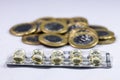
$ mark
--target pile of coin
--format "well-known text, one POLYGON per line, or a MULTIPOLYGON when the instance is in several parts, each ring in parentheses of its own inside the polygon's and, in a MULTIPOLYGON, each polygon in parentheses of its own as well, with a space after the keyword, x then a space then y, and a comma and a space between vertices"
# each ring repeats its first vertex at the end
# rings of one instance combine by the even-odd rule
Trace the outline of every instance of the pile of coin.
POLYGON ((93 47, 97 45, 98 44, 110 44, 114 42, 115 41, 115 37, 113 32, 108 30, 106 27, 97 25, 89 25, 87 19, 82 17, 64 18, 59 18, 47 17, 43 17, 45 18, 40 18, 32 22, 28 23, 24 23, 18 24, 14 26, 10 29, 10 33, 16 36, 21 36, 22 38, 22 42, 26 44, 36 45, 40 45, 42 44, 51 47, 59 47, 64 46, 68 44, 76 48, 79 48, 84 49, 93 47))

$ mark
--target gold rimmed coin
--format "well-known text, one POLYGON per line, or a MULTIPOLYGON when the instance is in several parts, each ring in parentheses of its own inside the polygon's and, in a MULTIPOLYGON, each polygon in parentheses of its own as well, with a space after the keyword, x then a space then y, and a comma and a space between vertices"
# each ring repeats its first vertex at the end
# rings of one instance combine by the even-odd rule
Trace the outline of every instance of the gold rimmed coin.
POLYGON ((50 21, 46 22, 43 22, 41 25, 41 30, 45 33, 63 33, 67 32, 67 27, 65 26, 68 26, 64 23, 57 21, 50 21))
POLYGON ((34 21, 38 23, 42 21, 51 21, 56 19, 52 17, 44 17, 40 18, 34 21))
POLYGON ((36 30, 36 25, 32 23, 21 23, 23 24, 19 24, 14 26, 10 29, 10 33, 16 36, 22 36, 34 33, 36 30))
POLYGON ((74 17, 70 19, 74 20, 72 21, 75 22, 83 22, 88 23, 88 20, 86 18, 82 17, 74 17))
POLYGON ((90 28, 97 30, 108 30, 106 27, 98 25, 89 25, 90 28))
POLYGON ((68 18, 56 18, 56 21, 60 21, 65 23, 68 24, 72 23, 74 21, 72 19, 68 18))
POLYGON ((41 29, 41 24, 43 21, 39 22, 33 22, 31 23, 36 25, 36 31, 33 33, 38 33, 42 32, 41 29))
POLYGON ((69 39, 69 44, 74 47, 77 48, 81 48, 82 49, 94 47, 96 44, 97 46, 98 41, 98 37, 94 30, 93 30, 89 28, 78 28, 80 29, 75 29, 70 32, 69 39))
POLYGON ((88 24, 84 22, 77 22, 75 23, 70 23, 68 26, 68 32, 69 32, 74 29, 79 28, 87 28, 88 26, 88 24))
POLYGON ((99 39, 103 40, 101 39, 110 39, 114 37, 114 33, 110 31, 106 30, 97 30, 95 31, 97 32, 99 39))
POLYGON ((67 44, 67 40, 65 36, 57 34, 52 34, 48 33, 50 34, 41 34, 39 37, 39 41, 43 44, 47 46, 56 47, 58 47, 63 46, 67 44))
POLYGON ((100 39, 98 43, 98 44, 102 45, 111 44, 115 42, 116 38, 114 37, 110 39, 101 39, 103 40, 100 39))
POLYGON ((33 45, 39 45, 40 43, 38 39, 38 38, 40 34, 30 34, 32 35, 27 35, 22 37, 22 42, 26 44, 33 45))
POLYGON ((94 29, 87 27, 80 27, 82 28, 77 28, 72 30, 70 33, 71 34, 76 34, 74 33, 78 32, 85 33, 83 32, 89 33, 93 33, 97 35, 96 29, 95 31, 94 29))

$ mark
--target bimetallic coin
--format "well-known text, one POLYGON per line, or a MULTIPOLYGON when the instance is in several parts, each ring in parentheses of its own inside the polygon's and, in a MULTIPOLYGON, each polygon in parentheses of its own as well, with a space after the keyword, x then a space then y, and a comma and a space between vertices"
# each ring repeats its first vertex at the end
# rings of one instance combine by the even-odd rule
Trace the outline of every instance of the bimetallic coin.
POLYGON ((72 30, 70 33, 71 34, 80 33, 78 32, 85 33, 93 33, 97 35, 97 33, 94 29, 87 27, 82 27, 84 28, 80 27, 82 28, 77 28, 72 30))
POLYGON ((69 36, 69 33, 67 33, 65 34, 64 35, 68 40, 69 36))
POLYGON ((80 28, 87 28, 88 26, 88 24, 83 22, 75 22, 77 23, 72 23, 68 25, 68 32, 72 31, 73 29, 80 28))
POLYGON ((110 39, 99 39, 99 40, 98 44, 101 45, 111 44, 115 42, 116 38, 114 37, 110 39))
POLYGON ((82 17, 74 17, 72 18, 73 22, 83 22, 88 23, 88 20, 86 18, 82 17))
POLYGON ((41 24, 46 21, 54 21, 56 20, 52 17, 42 17, 44 18, 40 18, 34 21, 33 23, 37 24, 36 25, 37 30, 36 31, 35 33, 40 33, 41 31, 41 24))
POLYGON ((60 50, 54 50, 52 53, 50 59, 51 57, 51 63, 57 65, 59 65, 63 63, 64 61, 64 55, 63 57, 64 52, 60 50))
POLYGON ((47 46, 56 47, 58 47, 63 46, 67 44, 67 40, 66 37, 58 34, 52 34, 48 33, 50 34, 41 34, 39 37, 39 41, 43 44, 47 46))
POLYGON ((75 51, 71 51, 70 54, 70 61, 75 65, 80 65, 78 64, 82 63, 82 58, 81 51, 79 50, 73 50, 75 51))
POLYGON ((40 43, 38 39, 38 38, 40 34, 30 34, 32 35, 27 35, 22 37, 22 42, 26 44, 33 45, 39 45, 40 43))
POLYGON ((33 51, 32 61, 36 64, 42 64, 44 60, 44 54, 42 50, 37 49, 33 51))
POLYGON ((19 63, 19 64, 24 62, 25 58, 25 51, 23 50, 18 50, 14 53, 13 58, 13 59, 15 63, 19 63))
POLYGON ((106 27, 98 25, 89 25, 90 28, 97 30, 108 30, 106 27))
POLYGON ((33 22, 36 26, 36 31, 33 33, 40 33, 41 31, 41 23, 43 22, 33 22))
POLYGON ((80 28, 78 29, 73 30, 70 32, 69 39, 69 44, 72 46, 76 48, 84 48, 82 49, 86 48, 90 48, 95 46, 96 44, 97 46, 98 41, 98 37, 96 33, 90 29, 88 28, 80 28))
POLYGON ((67 32, 67 27, 65 26, 68 26, 64 23, 56 21, 50 21, 46 22, 43 22, 41 25, 41 30, 46 33, 63 33, 67 32))
POLYGON ((60 18, 55 18, 55 20, 61 22, 66 23, 65 20, 66 19, 60 18))
POLYGON ((91 64, 95 66, 99 66, 100 65, 102 61, 101 60, 101 56, 99 51, 95 50, 91 51, 90 54, 89 59, 91 64))
POLYGON ((41 22, 42 21, 51 21, 56 20, 52 17, 44 17, 40 18, 34 21, 37 23, 41 22))
POLYGON ((99 39, 110 39, 114 37, 114 33, 110 31, 102 30, 96 30, 96 31, 98 35, 99 39))
POLYGON ((65 22, 63 23, 69 24, 73 22, 73 20, 69 18, 56 18, 57 21, 65 22))
POLYGON ((36 25, 35 24, 27 23, 21 23, 23 24, 19 24, 14 26, 10 29, 10 33, 16 36, 22 36, 34 33, 36 30, 36 25))

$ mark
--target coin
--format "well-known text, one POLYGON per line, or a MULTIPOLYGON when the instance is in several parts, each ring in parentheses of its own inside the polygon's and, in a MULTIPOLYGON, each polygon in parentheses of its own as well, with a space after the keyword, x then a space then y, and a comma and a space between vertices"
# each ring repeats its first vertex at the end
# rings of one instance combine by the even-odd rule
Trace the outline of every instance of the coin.
POLYGON ((110 39, 114 37, 114 33, 110 31, 106 30, 108 31, 104 30, 96 30, 96 31, 98 35, 99 39, 110 39))
POLYGON ((100 45, 111 44, 115 42, 116 38, 114 37, 110 39, 100 39, 98 43, 100 45))
POLYGON ((61 22, 55 21, 50 21, 46 22, 43 22, 41 25, 41 30, 45 33, 63 33, 67 32, 67 26, 66 28, 67 25, 61 22))
POLYGON ((36 31, 33 33, 40 33, 41 31, 41 25, 42 21, 40 22, 31 22, 36 25, 36 31))
POLYGON ((89 25, 90 28, 97 30, 108 30, 106 27, 98 25, 89 25))
POLYGON ((46 34, 41 34, 39 37, 39 41, 43 44, 47 46, 56 47, 58 47, 63 46, 67 44, 67 40, 65 36, 57 34, 53 34, 50 33, 46 34))
POLYGON ((72 30, 70 33, 72 35, 73 34, 80 33, 78 32, 83 33, 92 33, 97 35, 96 29, 95 31, 94 29, 87 27, 82 27, 84 28, 80 27, 82 28, 77 28, 72 30))
POLYGON ((46 17, 44 18, 40 18, 37 20, 31 23, 37 24, 36 25, 36 27, 37 29, 35 33, 39 33, 42 32, 41 28, 41 24, 47 21, 55 21, 55 19, 51 17, 46 17))
POLYGON ((21 23, 23 24, 19 24, 14 26, 10 29, 10 33, 16 36, 22 36, 34 33, 36 30, 36 25, 35 24, 27 23, 21 23))
POLYGON ((42 18, 38 18, 38 19, 34 21, 38 23, 42 21, 51 21, 56 19, 52 17, 40 17, 42 18))
POLYGON ((73 30, 70 32, 69 39, 69 44, 74 47, 77 48, 82 48, 80 49, 95 47, 93 46, 97 45, 98 41, 98 37, 94 30, 93 30, 89 28, 80 28, 78 29, 73 30))
POLYGON ((57 21, 65 22, 63 23, 69 24, 73 22, 73 20, 69 18, 56 18, 57 21))
POLYGON ((70 19, 74 20, 72 21, 75 22, 83 22, 88 23, 88 20, 86 18, 82 17, 74 17, 70 19))
POLYGON ((40 43, 38 39, 38 38, 40 34, 30 34, 32 35, 27 35, 22 37, 22 42, 26 44, 33 45, 39 45, 40 43))
POLYGON ((75 22, 77 23, 72 23, 68 25, 68 32, 69 32, 74 29, 79 28, 84 28, 88 27, 88 24, 83 22, 75 22))

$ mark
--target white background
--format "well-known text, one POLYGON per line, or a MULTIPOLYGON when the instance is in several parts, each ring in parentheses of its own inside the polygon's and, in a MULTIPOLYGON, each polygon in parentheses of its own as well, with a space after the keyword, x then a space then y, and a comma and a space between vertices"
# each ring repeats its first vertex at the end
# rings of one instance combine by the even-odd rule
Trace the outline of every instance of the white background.
MULTIPOLYGON (((0 0, 0 50, 0 80, 119 80, 120 78, 119 73, 120 75, 120 1, 118 0, 68 0, 0 0), (72 69, 65 69, 59 68, 51 69, 21 68, 8 68, 5 63, 8 57, 13 54, 14 50, 21 48, 25 49, 28 53, 37 48, 45 50, 49 50, 53 48, 47 48, 41 45, 40 46, 36 46, 26 45, 21 42, 21 38, 20 37, 16 37, 9 34, 9 30, 13 25, 24 22, 30 22, 40 17, 45 17, 43 16, 63 17, 68 17, 81 16, 86 17, 89 21, 90 24, 98 24, 106 26, 108 29, 114 31, 117 39, 115 43, 110 45, 100 45, 95 47, 95 49, 97 49, 110 52, 113 58, 113 67, 110 69, 94 69, 82 70, 76 69, 78 70, 72 69)), ((67 47, 63 47, 60 49, 66 50, 70 50, 74 48, 68 46, 67 47)))

